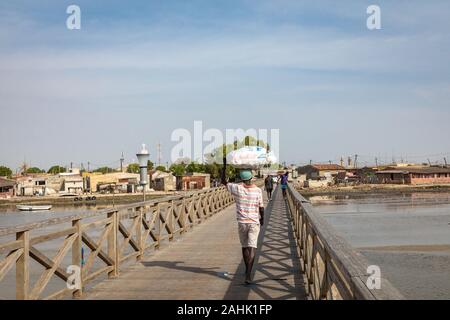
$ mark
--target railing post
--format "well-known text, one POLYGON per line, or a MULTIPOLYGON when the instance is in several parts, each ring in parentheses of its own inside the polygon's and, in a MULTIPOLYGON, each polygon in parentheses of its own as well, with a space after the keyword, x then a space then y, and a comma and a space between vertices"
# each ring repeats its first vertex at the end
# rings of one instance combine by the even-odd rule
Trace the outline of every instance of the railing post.
MULTIPOLYGON (((81 219, 77 219, 72 221, 72 226, 76 228, 77 237, 73 243, 72 246, 72 265, 77 266, 82 270, 82 232, 81 219)), ((80 272, 80 284, 79 282, 80 288, 75 290, 72 294, 73 299, 74 298, 79 298, 82 296, 83 290, 83 275, 82 277, 83 272, 80 272)))
POLYGON ((139 247, 139 255, 136 257, 137 261, 143 260, 142 259, 142 257, 144 252, 143 245, 144 245, 142 235, 143 218, 145 207, 146 206, 143 206, 139 208, 139 216, 137 217, 138 221, 136 229, 136 237, 139 247))
POLYGON ((170 227, 171 232, 169 235, 169 241, 172 241, 174 238, 175 227, 174 224, 174 211, 175 213, 174 204, 174 200, 171 200, 168 204, 167 210, 169 210, 168 216, 169 220, 167 223, 170 227))
POLYGON ((119 274, 119 264, 118 243, 119 221, 119 211, 115 211, 108 214, 108 218, 112 218, 112 229, 109 234, 107 240, 108 251, 108 255, 113 261, 113 270, 108 273, 108 278, 116 278, 119 274))
POLYGON ((160 216, 161 212, 160 207, 160 203, 158 203, 155 210, 157 217, 156 215, 156 220, 155 225, 159 226, 158 227, 157 242, 156 248, 160 249, 161 240, 160 242, 161 236, 161 220, 160 216))
POLYGON ((25 231, 16 233, 16 240, 22 241, 22 245, 23 251, 22 255, 17 259, 16 264, 16 300, 27 300, 29 291, 29 251, 30 247, 29 236, 30 230, 25 231))

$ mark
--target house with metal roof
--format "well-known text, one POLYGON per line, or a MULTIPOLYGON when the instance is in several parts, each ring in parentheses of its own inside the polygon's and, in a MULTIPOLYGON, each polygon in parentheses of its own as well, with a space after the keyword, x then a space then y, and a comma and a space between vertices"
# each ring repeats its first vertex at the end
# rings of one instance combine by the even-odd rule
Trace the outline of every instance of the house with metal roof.
POLYGON ((376 174, 380 183, 389 184, 408 184, 415 185, 438 184, 450 184, 450 168, 446 167, 421 167, 415 168, 411 167, 407 167, 403 169, 397 169, 378 171, 376 174))

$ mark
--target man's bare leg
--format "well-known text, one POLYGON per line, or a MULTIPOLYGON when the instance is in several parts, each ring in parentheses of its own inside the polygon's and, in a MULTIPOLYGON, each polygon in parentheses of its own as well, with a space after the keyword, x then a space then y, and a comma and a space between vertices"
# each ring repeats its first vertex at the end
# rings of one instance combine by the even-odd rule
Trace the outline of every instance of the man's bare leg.
POLYGON ((251 282, 251 274, 254 262, 256 252, 256 248, 248 247, 246 248, 242 248, 243 255, 244 261, 246 268, 245 284, 250 284, 251 282))

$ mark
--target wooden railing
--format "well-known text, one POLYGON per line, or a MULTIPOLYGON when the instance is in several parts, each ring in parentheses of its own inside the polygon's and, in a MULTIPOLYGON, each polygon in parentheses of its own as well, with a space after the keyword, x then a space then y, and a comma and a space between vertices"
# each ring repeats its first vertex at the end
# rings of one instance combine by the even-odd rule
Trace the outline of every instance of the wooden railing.
POLYGON ((126 261, 140 260, 147 250, 159 247, 163 240, 173 240, 176 235, 184 233, 199 223, 233 203, 233 198, 224 186, 181 196, 174 196, 82 214, 56 218, 18 226, 0 228, 0 283, 11 270, 15 268, 16 299, 55 299, 71 294, 75 297, 80 297, 87 284, 100 276, 117 277, 120 272, 120 268, 126 261), (69 265, 78 267, 81 272, 81 286, 75 289, 69 289, 67 283, 71 275, 67 271, 69 265), (52 258, 47 256, 49 250, 39 249, 38 245, 51 242, 58 241, 52 258), (45 270, 36 276, 33 271, 34 284, 31 280, 31 261, 36 263, 45 270), (49 282, 59 278, 59 286, 49 286, 49 282))
POLYGON ((310 298, 315 300, 354 299, 362 300, 387 299, 403 299, 402 295, 384 277, 379 277, 380 287, 376 284, 372 270, 368 269, 370 264, 362 255, 354 250, 333 228, 325 219, 315 212, 312 206, 293 186, 288 185, 287 200, 301 261, 301 265, 306 277, 308 294, 310 298))

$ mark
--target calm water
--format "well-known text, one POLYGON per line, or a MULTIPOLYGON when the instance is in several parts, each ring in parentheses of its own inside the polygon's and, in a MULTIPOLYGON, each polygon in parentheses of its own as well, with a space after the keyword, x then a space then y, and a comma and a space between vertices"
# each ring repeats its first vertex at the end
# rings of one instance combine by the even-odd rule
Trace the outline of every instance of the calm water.
POLYGON ((98 205, 58 205, 53 205, 52 209, 48 211, 26 212, 27 211, 22 212, 16 209, 15 205, 13 206, 4 206, 0 207, 0 227, 4 227, 11 226, 19 224, 24 224, 44 220, 51 218, 68 216, 81 213, 88 211, 93 211, 108 208, 113 206, 98 205))
POLYGON ((380 266, 383 277, 388 279, 409 299, 450 299, 450 193, 414 193, 390 195, 371 194, 362 196, 323 196, 310 198, 317 211, 321 213, 328 222, 357 249, 368 258, 369 262, 380 266))

